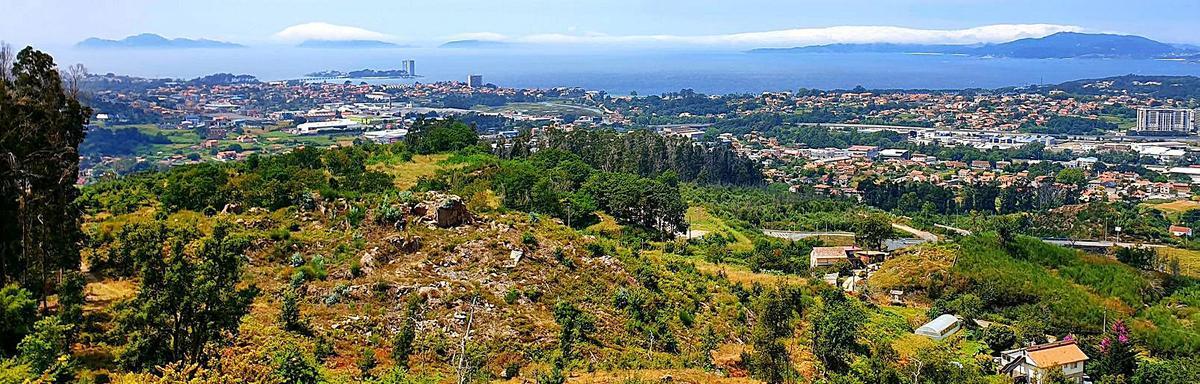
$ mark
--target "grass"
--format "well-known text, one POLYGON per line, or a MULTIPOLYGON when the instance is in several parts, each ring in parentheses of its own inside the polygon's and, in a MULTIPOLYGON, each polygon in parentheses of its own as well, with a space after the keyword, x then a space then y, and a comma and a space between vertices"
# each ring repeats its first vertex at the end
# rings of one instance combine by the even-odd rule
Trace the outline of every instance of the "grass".
POLYGON ((1184 212, 1195 209, 1200 209, 1200 202, 1188 200, 1177 200, 1169 202, 1149 205, 1152 208, 1163 212, 1169 215, 1177 215, 1184 212))
POLYGON ((608 383, 652 383, 669 382, 664 378, 669 377, 671 382, 692 383, 708 383, 741 384, 762 383, 760 381, 744 377, 722 377, 714 373, 694 368, 685 368, 683 369, 655 369, 600 371, 573 375, 567 381, 573 384, 608 383))
POLYGON ((725 223, 723 220, 710 214, 704 207, 696 206, 688 207, 685 217, 692 231, 702 231, 708 233, 725 233, 732 234, 737 241, 727 246, 734 251, 749 251, 753 250, 753 242, 749 237, 725 223))
POLYGON ((732 264, 716 264, 693 257, 685 257, 674 254, 664 254, 660 251, 642 251, 643 255, 654 258, 661 258, 674 261, 682 261, 694 264, 699 271, 716 275, 724 275, 729 282, 736 284, 743 284, 748 286, 757 283, 767 286, 771 286, 782 282, 787 282, 793 284, 806 284, 807 280, 803 276, 793 275, 752 272, 748 267, 732 264))
POLYGON ((618 223, 617 223, 615 218, 608 214, 603 212, 595 212, 600 221, 585 228, 585 233, 589 233, 612 237, 619 236, 622 230, 622 226, 618 223))
POLYGON ((414 155, 412 161, 393 165, 389 164, 374 164, 369 167, 370 170, 380 171, 391 175, 394 179, 394 184, 398 189, 405 190, 415 186, 419 178, 426 176, 433 176, 438 170, 445 169, 451 169, 462 165, 456 165, 446 164, 445 161, 450 156, 446 154, 434 154, 432 155, 414 155))
POLYGON ((93 311, 107 307, 121 300, 132 297, 137 293, 137 287, 135 283, 130 280, 106 280, 86 284, 85 288, 86 300, 86 310, 93 311))
POLYGON ((1200 278, 1200 251, 1169 247, 1162 247, 1157 249, 1160 254, 1178 259, 1181 273, 1191 277, 1200 278))

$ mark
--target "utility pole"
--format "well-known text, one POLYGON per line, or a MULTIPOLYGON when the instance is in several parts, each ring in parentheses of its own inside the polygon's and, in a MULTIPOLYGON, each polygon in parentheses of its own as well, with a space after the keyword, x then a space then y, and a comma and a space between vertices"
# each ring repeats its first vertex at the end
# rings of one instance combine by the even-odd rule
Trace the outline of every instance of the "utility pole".
POLYGON ((466 384, 468 368, 466 364, 467 345, 466 344, 471 332, 474 311, 476 302, 478 298, 477 292, 473 297, 470 307, 464 334, 460 342, 460 349, 459 360, 456 369, 458 376, 457 384, 466 384))

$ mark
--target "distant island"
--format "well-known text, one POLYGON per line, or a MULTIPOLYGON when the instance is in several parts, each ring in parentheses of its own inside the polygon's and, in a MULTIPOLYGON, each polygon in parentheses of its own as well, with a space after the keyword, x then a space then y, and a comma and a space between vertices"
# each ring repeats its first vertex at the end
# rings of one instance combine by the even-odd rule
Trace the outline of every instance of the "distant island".
POLYGON ((503 48, 512 45, 506 42, 486 40, 457 40, 444 43, 439 46, 439 48, 454 48, 465 49, 469 48, 480 49, 503 48))
POLYGON ((375 40, 306 40, 296 46, 304 48, 327 48, 350 49, 377 48, 401 48, 406 46, 388 42, 375 40))
POLYGON ((316 78, 353 78, 357 79, 362 78, 409 78, 418 77, 418 75, 412 74, 403 69, 379 70, 365 69, 346 72, 335 70, 331 70, 308 73, 304 75, 305 77, 316 78))
POLYGON ((951 44, 898 44, 882 43, 860 44, 838 44, 785 48, 763 48, 751 50, 752 53, 912 53, 953 54, 984 57, 1002 57, 1040 59, 1063 58, 1115 58, 1138 59, 1184 59, 1200 57, 1200 50, 1190 47, 1167 44, 1139 36, 1126 35, 1062 32, 1039 38, 1029 38, 994 44, 955 45, 951 44))
POLYGON ((104 39, 95 37, 86 39, 76 44, 76 48, 101 49, 122 48, 127 49, 131 48, 146 49, 175 49, 198 48, 240 48, 245 46, 239 44, 228 42, 205 39, 197 39, 179 38, 169 39, 157 34, 144 33, 117 40, 104 39))

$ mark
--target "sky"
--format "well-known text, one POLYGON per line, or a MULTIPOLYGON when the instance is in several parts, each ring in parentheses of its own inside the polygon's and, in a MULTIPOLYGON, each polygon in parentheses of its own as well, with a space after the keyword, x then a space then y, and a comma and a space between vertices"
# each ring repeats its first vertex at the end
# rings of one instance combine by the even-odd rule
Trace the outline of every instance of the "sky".
POLYGON ((117 39, 140 33, 154 33, 169 37, 206 38, 252 45, 292 44, 307 39, 370 39, 417 45, 434 45, 451 40, 478 39, 541 44, 617 46, 653 45, 755 47, 780 47, 844 42, 955 43, 998 42, 1065 31, 1135 34, 1170 43, 1200 44, 1200 28, 1195 27, 1200 10, 1199 0, 767 0, 475 0, 352 0, 334 1, 286 0, 0 0, 0 39, 15 45, 66 46, 89 37, 117 39))

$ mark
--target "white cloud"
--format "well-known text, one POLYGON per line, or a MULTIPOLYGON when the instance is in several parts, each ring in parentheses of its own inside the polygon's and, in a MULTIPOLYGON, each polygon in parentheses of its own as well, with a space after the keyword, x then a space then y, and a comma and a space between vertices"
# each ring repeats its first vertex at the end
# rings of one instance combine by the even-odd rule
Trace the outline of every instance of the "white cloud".
POLYGON ((299 24, 288 27, 274 34, 275 38, 287 41, 322 40, 342 41, 347 40, 395 40, 394 36, 357 27, 338 25, 321 22, 312 22, 299 24))
POLYGON ((1044 24, 1000 24, 964 29, 942 30, 884 26, 840 26, 821 28, 805 28, 769 31, 713 35, 611 35, 595 33, 573 34, 538 34, 515 37, 483 32, 471 35, 488 36, 487 40, 493 40, 543 44, 660 44, 715 45, 747 47, 787 47, 842 43, 900 43, 923 44, 967 44, 1004 42, 1023 38, 1040 37, 1059 32, 1076 32, 1084 30, 1079 26, 1044 24))
POLYGON ((453 41, 460 40, 470 40, 493 41, 506 41, 512 39, 508 36, 503 34, 491 32, 472 32, 470 33, 463 33, 450 36, 448 39, 453 41))

